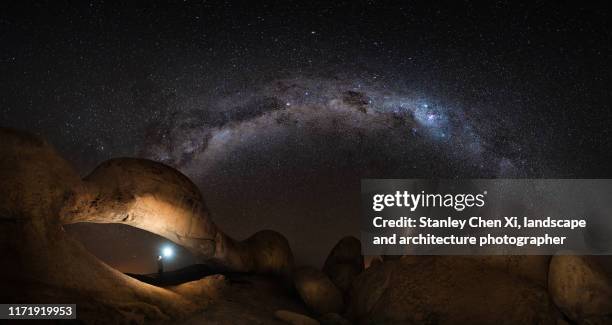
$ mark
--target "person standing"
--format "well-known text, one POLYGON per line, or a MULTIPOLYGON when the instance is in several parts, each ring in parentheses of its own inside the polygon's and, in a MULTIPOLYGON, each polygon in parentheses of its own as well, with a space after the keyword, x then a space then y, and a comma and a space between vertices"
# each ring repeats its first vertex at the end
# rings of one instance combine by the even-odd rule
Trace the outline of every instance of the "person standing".
POLYGON ((163 276, 164 268, 163 260, 163 256, 161 255, 159 255, 157 259, 158 269, 158 277, 160 280, 163 276))

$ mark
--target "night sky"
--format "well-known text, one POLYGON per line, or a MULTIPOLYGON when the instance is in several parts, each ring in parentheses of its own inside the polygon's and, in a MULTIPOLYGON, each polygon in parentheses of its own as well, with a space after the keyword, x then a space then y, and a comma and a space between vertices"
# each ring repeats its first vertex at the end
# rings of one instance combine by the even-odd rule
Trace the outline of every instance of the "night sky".
MULTIPOLYGON (((299 263, 319 265, 338 238, 359 231, 359 182, 361 178, 464 178, 567 178, 612 177, 609 155, 612 100, 612 17, 604 6, 535 1, 522 5, 511 1, 490 1, 485 5, 459 1, 448 4, 379 1, 275 2, 245 2, 188 1, 162 5, 126 3, 48 1, 44 2, 3 1, 0 7, 0 109, 0 126, 24 129, 46 137, 84 176, 103 160, 120 156, 143 157, 167 163, 191 177, 202 191, 215 222, 227 233, 241 239, 260 229, 277 229, 289 238, 299 263)), ((113 225, 77 225, 68 229, 102 259, 124 271, 155 271, 151 259, 163 239, 129 227, 113 225)))

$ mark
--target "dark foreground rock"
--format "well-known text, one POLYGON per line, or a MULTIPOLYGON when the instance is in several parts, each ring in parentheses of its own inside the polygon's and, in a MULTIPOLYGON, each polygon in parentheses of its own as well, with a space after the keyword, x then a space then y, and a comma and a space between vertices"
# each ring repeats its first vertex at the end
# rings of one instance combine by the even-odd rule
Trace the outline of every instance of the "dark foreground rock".
POLYGON ((434 257, 420 256, 387 261, 376 267, 368 269, 355 280, 348 305, 348 316, 359 323, 386 324, 555 324, 560 316, 544 288, 531 282, 498 270, 484 266, 477 262, 468 258, 456 257, 434 257))
POLYGON ((275 316, 279 319, 289 324, 296 325, 321 325, 318 321, 312 318, 305 315, 285 310, 279 310, 275 312, 275 316))
POLYGON ((228 274, 224 276, 216 275, 210 276, 198 281, 189 282, 170 289, 187 297, 197 304, 207 306, 200 311, 195 313, 186 319, 172 322, 167 324, 214 324, 223 325, 227 324, 238 325, 264 324, 279 325, 293 324, 288 320, 307 319, 316 319, 313 315, 309 312, 293 288, 285 283, 281 277, 238 273, 240 274, 228 274), (283 311, 279 318, 278 311, 283 311))
POLYGON ((550 264, 549 281, 548 289, 553 300, 563 313, 576 322, 590 324, 612 324, 612 282, 603 269, 593 257, 585 256, 566 256, 561 255, 553 257, 550 264))
POLYGON ((361 250, 361 243, 357 238, 350 236, 341 239, 334 247, 331 251, 324 264, 323 271, 330 279, 341 291, 346 292, 348 291, 355 277, 359 275, 364 269, 364 259, 361 250))
POLYGON ((547 287, 547 281, 549 265, 552 256, 540 255, 495 255, 493 256, 466 256, 484 266, 499 270, 518 277, 524 280, 530 281, 543 287, 547 287))
POLYGON ((294 272, 294 285, 305 304, 314 312, 319 315, 330 313, 339 313, 343 311, 343 297, 339 290, 323 272, 311 267, 302 267, 294 272))
POLYGON ((321 325, 351 325, 351 322, 346 319, 340 315, 336 313, 328 313, 319 317, 319 322, 320 320, 321 325))

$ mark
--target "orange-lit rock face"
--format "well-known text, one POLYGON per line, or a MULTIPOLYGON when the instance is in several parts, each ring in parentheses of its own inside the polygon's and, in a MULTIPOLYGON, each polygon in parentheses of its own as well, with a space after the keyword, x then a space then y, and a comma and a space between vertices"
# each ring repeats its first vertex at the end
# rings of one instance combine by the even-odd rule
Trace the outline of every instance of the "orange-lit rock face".
POLYGON ((2 144, 2 169, 6 174, 2 189, 4 194, 0 199, 0 207, 5 215, 24 216, 36 214, 35 224, 44 219, 57 225, 80 222, 103 223, 122 223, 160 235, 192 251, 202 262, 207 261, 234 271, 289 274, 293 266, 293 257, 288 243, 281 234, 270 231, 259 232, 244 242, 237 242, 227 236, 215 226, 210 217, 198 188, 187 177, 171 167, 150 160, 129 158, 111 159, 101 164, 82 181, 65 160, 61 158, 53 148, 40 138, 20 131, 0 129, 2 144))
POLYGON ((0 246, 7 261, 0 269, 0 300, 18 303, 66 303, 78 301, 81 307, 79 318, 87 322, 95 322, 103 315, 107 323, 129 322, 130 315, 138 315, 142 321, 167 319, 186 316, 199 308, 183 297, 173 292, 137 281, 104 264, 84 249, 82 245, 66 235, 61 226, 59 214, 66 199, 76 191, 84 191, 84 185, 68 163, 57 154, 55 150, 42 139, 22 132, 0 128, 0 219, 0 246))
POLYGON ((284 274, 291 270, 293 263, 292 253, 285 238, 276 232, 262 231, 243 242, 236 242, 217 229, 210 219, 198 188, 179 172, 165 165, 146 160, 134 159, 113 159, 102 164, 83 180, 59 154, 44 140, 24 132, 0 128, 0 246, 8 262, 0 270, 0 300, 18 303, 72 303, 79 301, 79 318, 87 322, 98 322, 101 316, 106 323, 126 323, 132 320, 138 323, 187 317, 207 304, 191 301, 192 295, 207 295, 213 291, 199 290, 205 287, 204 282, 175 291, 149 285, 127 276, 101 262, 62 229, 62 224, 78 222, 123 223, 158 234, 190 249, 204 259, 211 259, 232 271, 246 271, 284 274))
POLYGON ((215 226, 210 217, 198 188, 185 176, 176 170, 163 164, 143 159, 119 158, 104 162, 88 175, 80 185, 76 186, 60 212, 61 222, 65 224, 80 222, 103 223, 121 223, 142 229, 162 236, 192 251, 202 262, 208 261, 233 271, 271 273, 287 275, 293 266, 293 257, 288 243, 281 234, 269 231, 259 232, 242 243, 234 241, 215 226))
POLYGON ((157 234, 189 249, 204 259, 215 256, 215 239, 217 235, 217 229, 210 219, 199 191, 193 183, 179 172, 165 165, 142 159, 121 158, 109 160, 98 167, 84 179, 83 186, 77 189, 62 210, 61 217, 63 223, 87 222, 100 223, 122 223, 157 234))

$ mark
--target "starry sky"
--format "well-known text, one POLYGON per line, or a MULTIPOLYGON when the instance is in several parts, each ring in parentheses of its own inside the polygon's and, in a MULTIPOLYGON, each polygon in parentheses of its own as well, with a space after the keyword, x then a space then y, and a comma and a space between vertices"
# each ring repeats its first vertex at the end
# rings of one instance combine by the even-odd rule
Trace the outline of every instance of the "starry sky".
MULTIPOLYGON (((231 235, 242 239, 260 229, 275 229, 288 237, 300 263, 319 265, 336 241, 345 235, 359 233, 359 183, 361 178, 410 178, 513 177, 521 178, 612 177, 609 158, 612 93, 610 12, 603 6, 540 1, 490 1, 483 5, 460 0, 449 4, 383 1, 249 1, 190 1, 161 4, 152 2, 113 4, 102 1, 5 1, 0 4, 0 85, 0 126, 25 129, 48 138, 83 176, 107 158, 123 156, 142 157, 164 162, 187 174, 201 188, 215 222, 231 235)), ((163 239, 127 226, 82 224, 69 228, 94 253, 121 270, 135 272, 155 271, 150 258, 163 239)))

